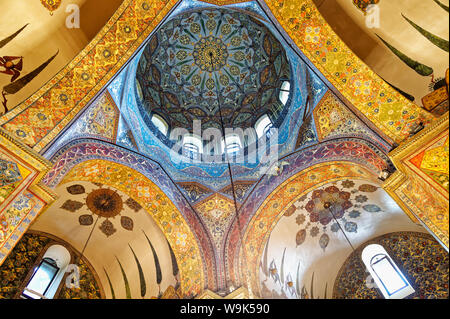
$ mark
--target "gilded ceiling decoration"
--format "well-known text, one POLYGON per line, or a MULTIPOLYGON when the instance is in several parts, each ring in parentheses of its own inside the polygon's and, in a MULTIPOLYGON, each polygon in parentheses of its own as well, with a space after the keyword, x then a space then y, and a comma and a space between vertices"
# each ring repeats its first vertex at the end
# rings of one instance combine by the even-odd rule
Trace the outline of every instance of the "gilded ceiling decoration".
POLYGON ((16 163, 9 161, 4 160, 0 158, 0 187, 4 188, 3 187, 17 182, 21 180, 22 176, 18 167, 16 163))
MULTIPOLYGON (((104 185, 108 185, 123 192, 137 201, 153 218, 165 236, 173 249, 175 255, 180 267, 180 282, 184 295, 194 295, 200 292, 204 284, 205 279, 204 275, 202 257, 195 237, 183 216, 169 198, 152 182, 142 174, 127 167, 116 163, 103 160, 90 160, 79 164, 72 169, 65 177, 61 184, 78 181, 84 181, 100 183, 104 185)), ((102 230, 107 233, 114 232, 115 227, 107 223, 102 230)))
POLYGON ((449 279, 449 255, 431 235, 414 232, 399 232, 395 233, 390 233, 376 238, 362 245, 351 254, 341 268, 334 284, 333 299, 384 299, 378 289, 368 287, 366 283, 368 280, 368 272, 360 257, 362 251, 368 244, 378 244, 383 246, 398 265, 401 265, 402 272, 407 276, 408 280, 417 292, 407 297, 407 299, 448 299, 449 295, 448 285, 449 279))
MULTIPOLYGON (((74 197, 75 200, 69 199, 65 201, 61 208, 70 212, 75 213, 85 206, 92 214, 84 214, 79 216, 79 224, 83 226, 92 226, 98 217, 100 224, 99 228, 108 238, 117 232, 117 228, 115 227, 116 217, 120 222, 121 227, 125 230, 129 231, 133 231, 134 227, 134 222, 132 218, 122 214, 125 204, 136 212, 137 212, 142 208, 137 202, 130 198, 129 198, 124 202, 122 198, 116 190, 101 187, 104 185, 99 184, 99 188, 95 189, 88 193, 84 202, 80 202, 78 197, 74 197), (115 223, 110 220, 111 218, 115 223)), ((72 195, 80 195, 85 194, 85 188, 83 185, 75 184, 66 188, 67 192, 72 195)))
POLYGON ((301 246, 309 236, 317 238, 318 246, 325 251, 330 241, 330 232, 336 233, 342 230, 349 233, 358 233, 358 219, 362 214, 383 212, 381 208, 375 204, 368 203, 368 198, 367 194, 375 192, 380 188, 371 184, 363 184, 355 188, 355 183, 350 180, 345 180, 323 188, 319 188, 308 194, 301 197, 291 206, 287 210, 284 215, 286 218, 295 215, 295 222, 299 227, 295 240, 297 246, 301 246))
POLYGON ((108 218, 112 218, 120 214, 123 208, 123 203, 122 199, 118 193, 114 191, 109 189, 102 188, 93 191, 87 196, 86 203, 87 207, 95 214, 102 217, 108 218))
POLYGON ((284 48, 269 30, 257 19, 241 12, 227 9, 205 9, 201 11, 183 13, 166 22, 151 38, 141 58, 137 73, 137 80, 143 95, 141 111, 149 113, 156 112, 167 120, 171 128, 179 127, 193 129, 193 120, 201 120, 203 130, 210 127, 221 128, 220 109, 222 114, 225 127, 238 127, 244 129, 253 127, 259 117, 269 113, 275 123, 284 107, 279 100, 279 91, 283 81, 290 81, 291 71, 284 48))
POLYGON ((277 0, 265 2, 283 28, 288 33, 299 48, 335 87, 369 120, 373 123, 385 134, 396 142, 400 142, 409 137, 411 126, 419 122, 429 123, 433 117, 416 105, 407 100, 381 79, 350 51, 340 38, 336 36, 317 9, 312 0, 277 0))
MULTIPOLYGON (((277 210, 282 215, 269 227, 270 237, 261 245, 265 246, 258 266, 260 293, 262 298, 299 298, 303 299, 330 298, 332 294, 332 286, 340 268, 356 247, 375 237, 395 231, 425 231, 422 227, 414 223, 386 193, 378 184, 362 179, 347 178, 330 182, 326 181, 324 185, 316 187, 306 193, 298 193, 298 197, 290 205, 277 210)), ((274 212, 278 209, 273 206, 274 212)))
POLYGON ((62 0, 40 0, 43 6, 49 11, 52 16, 54 12, 55 11, 61 6, 62 0))
POLYGON ((394 175, 387 180, 384 187, 402 206, 407 214, 412 215, 412 218, 417 218, 427 226, 446 247, 448 247, 449 237, 449 204, 448 179, 449 172, 448 161, 449 156, 448 143, 448 112, 429 127, 416 134, 413 138, 396 148, 390 155, 398 170, 394 175))

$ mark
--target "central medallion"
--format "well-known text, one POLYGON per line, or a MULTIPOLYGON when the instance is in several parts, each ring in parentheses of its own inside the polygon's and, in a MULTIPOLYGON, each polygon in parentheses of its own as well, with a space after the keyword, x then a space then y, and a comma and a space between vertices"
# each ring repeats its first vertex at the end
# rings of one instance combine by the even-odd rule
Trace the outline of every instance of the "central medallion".
MULTIPOLYGON (((240 11, 223 8, 211 8, 185 12, 170 19, 151 37, 140 59, 136 72, 136 91, 140 112, 152 130, 157 130, 149 118, 153 113, 164 119, 170 128, 184 128, 193 133, 194 129, 194 121, 199 120, 203 131, 209 128, 240 128, 244 130, 252 128, 261 116, 269 114, 274 122, 281 123, 288 107, 281 102, 279 97, 282 84, 291 80, 291 68, 284 47, 257 16, 240 11)), ((170 145, 169 139, 161 138, 170 145)))
POLYGON ((193 56, 196 64, 202 71, 209 72, 217 71, 226 65, 227 59, 229 55, 226 46, 221 39, 213 36, 208 36, 208 37, 200 39, 194 46, 193 56))

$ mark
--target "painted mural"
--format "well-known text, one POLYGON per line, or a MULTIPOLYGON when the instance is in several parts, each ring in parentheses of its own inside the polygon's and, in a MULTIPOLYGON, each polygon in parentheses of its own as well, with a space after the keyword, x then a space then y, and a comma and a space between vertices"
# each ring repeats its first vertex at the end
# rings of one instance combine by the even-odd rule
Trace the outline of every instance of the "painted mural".
POLYGON ((444 114, 449 108, 448 83, 445 78, 449 68, 448 60, 449 44, 449 27, 448 0, 419 1, 356 1, 339 0, 332 3, 315 1, 319 5, 319 9, 333 29, 360 58, 391 86, 406 98, 421 106, 426 110, 438 116, 444 114))
MULTIPOLYGON (((24 56, 4 56, 0 57, 0 66, 1 68, 0 73, 10 76, 10 83, 3 86, 2 91, 2 98, 3 114, 9 111, 7 95, 14 95, 23 89, 36 77, 45 70, 48 65, 55 59, 59 52, 59 49, 54 55, 33 70, 26 74, 22 74, 24 66, 24 56)), ((0 41, 0 49, 6 46, 24 31, 28 25, 27 23, 26 25, 15 32, 11 35, 0 41)))
MULTIPOLYGON (((180 270, 175 254, 161 230, 141 205, 122 191, 107 185, 96 184, 84 181, 76 181, 63 184, 57 188, 57 193, 61 196, 50 209, 46 211, 32 227, 33 230, 48 232, 59 236, 83 253, 98 273, 98 277, 108 299, 121 299, 162 298, 167 289, 172 286, 177 291, 181 285, 180 270)), ((185 298, 183 291, 179 290, 180 294, 185 298)))
POLYGON ((367 240, 376 236, 398 230, 419 231, 424 231, 421 227, 413 223, 379 185, 362 180, 345 179, 326 184, 297 198, 292 204, 282 207, 278 211, 284 213, 272 228, 259 265, 260 295, 265 298, 299 298, 303 299, 332 298, 333 284, 339 270, 339 265, 343 264, 346 258, 354 249, 367 240), (338 267, 330 267, 330 259, 338 267))
POLYGON ((333 298, 338 299, 382 299, 383 297, 379 290, 373 284, 367 270, 360 257, 362 250, 366 246, 370 244, 378 244, 383 246, 387 251, 390 256, 400 268, 416 292, 406 298, 411 299, 448 299, 449 295, 448 285, 449 271, 449 258, 448 254, 445 250, 431 235, 422 233, 410 232, 397 232, 383 235, 363 244, 350 255, 342 266, 334 284, 333 294, 333 298))
POLYGON ((189 12, 174 16, 159 29, 151 38, 141 57, 136 74, 137 82, 143 95, 141 112, 149 114, 155 112, 165 118, 171 128, 183 127, 192 132, 194 120, 202 120, 202 129, 221 128, 221 114, 225 127, 240 127, 244 130, 255 125, 256 121, 264 114, 269 114, 276 126, 283 122, 285 106, 279 101, 279 91, 275 88, 281 88, 283 81, 291 82, 290 64, 283 46, 264 24, 251 15, 234 10, 212 8, 194 12, 189 12))
POLYGON ((40 183, 43 177, 47 172, 50 167, 50 163, 29 149, 25 148, 22 144, 15 141, 4 131, 0 129, 0 266, 11 251, 38 215, 46 206, 54 201, 55 195, 40 183))
MULTIPOLYGON (((120 51, 115 51, 115 55, 102 55, 100 51, 94 55, 86 54, 74 68, 70 65, 60 72, 60 80, 50 83, 35 95, 36 99, 31 99, 22 105, 13 112, 1 119, 2 126, 11 132, 22 141, 39 151, 43 149, 61 130, 87 103, 125 62, 131 53, 128 48, 136 48, 145 38, 167 10, 174 5, 174 0, 167 5, 163 2, 152 3, 155 10, 150 10, 150 5, 142 5, 141 0, 130 0, 125 1, 114 17, 85 50, 85 54, 92 51, 95 44, 104 47, 103 52, 111 52, 107 48, 115 47, 120 51), (67 107, 59 108, 58 116, 52 116, 52 123, 45 123, 38 119, 34 121, 32 113, 41 113, 50 118, 48 103, 58 105, 57 97, 61 95, 63 90, 69 98, 67 107), (120 13, 126 12, 128 29, 112 28, 120 13), (30 129, 17 133, 19 123, 34 122, 30 129), (152 25, 150 29, 141 28, 135 32, 124 32, 136 25, 152 25), (101 41, 109 31, 112 35, 108 43, 101 41), (81 92, 77 97, 72 94, 76 91, 81 92), (39 106, 46 104, 45 110, 39 106), (135 6, 135 1, 141 4, 135 6), (96 69, 97 64, 102 67, 96 69), (137 38, 139 43, 134 42, 137 38), (45 99, 46 103, 42 104, 45 99)), ((409 127, 418 121, 427 122, 429 117, 415 106, 404 102, 390 87, 386 85, 360 63, 337 37, 335 51, 323 52, 324 56, 330 54, 330 59, 323 58, 317 59, 314 52, 319 52, 313 48, 317 45, 313 42, 301 42, 306 38, 292 36, 298 46, 313 62, 326 77, 330 77, 331 81, 367 118, 394 140, 400 141, 408 136, 409 127), (377 86, 376 91, 381 95, 374 104, 382 106, 379 113, 383 116, 376 115, 371 111, 372 104, 368 105, 368 95, 355 95, 356 89, 363 83, 372 83, 377 86), (327 61, 339 61, 348 60, 345 56, 350 59, 346 67, 344 62, 339 68, 343 67, 342 73, 331 65, 327 65, 327 61), (388 109, 401 104, 402 114, 386 114, 388 109), (351 79, 346 78, 351 75, 346 71, 352 64, 351 60, 355 62, 351 79), (335 53, 343 54, 341 59, 335 53), (343 85, 350 90, 346 92, 343 85), (393 121, 392 125, 384 123, 393 121), (338 80, 334 79, 339 72, 338 80)), ((276 10, 271 10, 283 26, 291 14, 306 18, 309 22, 308 30, 313 27, 310 22, 317 21, 321 25, 325 25, 316 8, 310 0, 302 0, 292 7, 302 9, 303 14, 298 14, 292 9, 283 19, 276 10)), ((319 29, 321 42, 331 38, 332 30, 327 26, 319 29)), ((282 1, 276 8, 286 8, 290 6, 282 1)), ((285 30, 295 30, 290 26, 286 25, 285 30)), ((269 8, 274 9, 273 4, 269 3, 269 8)))
POLYGON ((404 208, 405 212, 418 218, 428 229, 432 231, 441 243, 448 248, 449 238, 449 209, 448 176, 449 172, 448 163, 449 154, 448 143, 448 112, 430 127, 422 131, 409 141, 403 144, 390 154, 398 170, 391 178, 386 181, 385 188, 404 208))

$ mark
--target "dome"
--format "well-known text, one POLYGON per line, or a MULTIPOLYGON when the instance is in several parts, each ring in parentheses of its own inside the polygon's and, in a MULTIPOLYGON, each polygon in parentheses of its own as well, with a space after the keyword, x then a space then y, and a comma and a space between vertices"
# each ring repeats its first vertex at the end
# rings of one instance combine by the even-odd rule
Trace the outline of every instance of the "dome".
POLYGON ((242 11, 214 8, 183 13, 166 22, 150 39, 140 59, 136 74, 137 97, 139 108, 144 119, 156 114, 166 121, 170 130, 183 127, 193 133, 193 122, 200 119, 203 130, 210 128, 222 129, 222 119, 225 128, 253 129, 258 119, 265 115, 269 116, 274 126, 278 127, 283 121, 289 102, 283 89, 291 79, 291 68, 284 48, 267 27, 262 24, 257 18, 242 11))

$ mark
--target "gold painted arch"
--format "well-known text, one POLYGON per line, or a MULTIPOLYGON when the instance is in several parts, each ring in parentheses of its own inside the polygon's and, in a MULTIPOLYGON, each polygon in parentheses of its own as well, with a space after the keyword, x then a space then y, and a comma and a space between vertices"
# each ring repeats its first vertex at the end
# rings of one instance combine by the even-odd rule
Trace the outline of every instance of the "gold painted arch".
POLYGON ((125 193, 139 203, 155 221, 167 239, 173 250, 177 260, 180 272, 181 288, 184 296, 195 296, 202 292, 205 284, 204 269, 200 251, 193 233, 182 215, 171 201, 157 185, 140 173, 126 166, 105 160, 89 160, 81 163, 72 168, 59 185, 77 181, 86 181, 96 183, 100 183, 117 189, 125 193))
MULTIPOLYGON (((177 3, 177 0, 125 0, 112 18, 84 50, 65 68, 30 98, 5 115, 0 118, 0 125, 15 137, 39 152, 49 144, 104 87, 129 60, 148 36, 177 3)), ((420 122, 428 124, 434 117, 406 99, 387 84, 356 56, 334 32, 321 15, 312 0, 266 0, 265 3, 284 30, 298 47, 319 70, 363 116, 390 139, 398 143, 409 137, 411 127, 420 122)), ((225 5, 225 1, 216 1, 225 5)))

